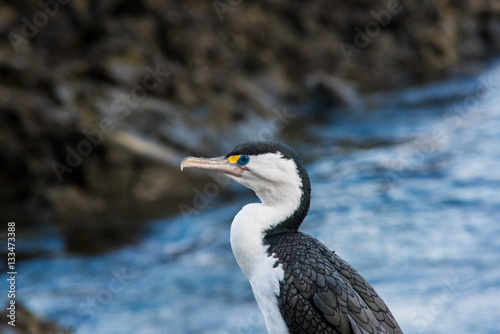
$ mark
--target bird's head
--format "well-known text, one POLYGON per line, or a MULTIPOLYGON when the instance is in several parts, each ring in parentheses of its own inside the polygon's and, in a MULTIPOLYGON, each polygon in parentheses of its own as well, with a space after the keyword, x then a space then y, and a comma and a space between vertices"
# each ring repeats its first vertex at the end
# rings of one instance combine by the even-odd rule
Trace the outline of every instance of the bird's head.
POLYGON ((309 178, 300 158, 295 151, 288 146, 278 142, 249 142, 237 146, 222 156, 214 158, 206 158, 186 157, 181 164, 181 168, 199 168, 212 170, 220 172, 241 184, 253 190, 265 205, 277 206, 282 205, 293 206, 301 211, 300 225, 309 207, 310 195, 310 183, 309 178))

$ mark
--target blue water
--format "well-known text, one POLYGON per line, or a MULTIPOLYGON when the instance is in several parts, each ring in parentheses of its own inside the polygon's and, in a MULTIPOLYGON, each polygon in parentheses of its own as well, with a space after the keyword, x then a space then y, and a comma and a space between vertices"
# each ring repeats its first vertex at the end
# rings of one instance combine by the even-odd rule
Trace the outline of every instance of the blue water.
MULTIPOLYGON (((353 266, 371 282, 390 307, 405 333, 499 333, 500 293, 500 67, 492 67, 477 77, 458 79, 365 97, 365 110, 334 116, 323 123, 306 125, 301 138, 290 142, 304 158, 311 176, 313 193, 310 213, 303 224, 302 230, 318 238, 353 266)), ((248 284, 232 256, 229 241, 229 229, 232 218, 245 203, 256 200, 250 192, 242 189, 230 203, 220 201, 216 193, 203 210, 153 222, 141 243, 98 256, 77 256, 64 253, 62 243, 56 234, 20 241, 18 247, 34 247, 35 243, 49 251, 44 257, 21 262, 19 266, 17 298, 36 314, 83 333, 266 333, 263 321, 248 284)), ((224 192, 223 186, 214 192, 224 192)))

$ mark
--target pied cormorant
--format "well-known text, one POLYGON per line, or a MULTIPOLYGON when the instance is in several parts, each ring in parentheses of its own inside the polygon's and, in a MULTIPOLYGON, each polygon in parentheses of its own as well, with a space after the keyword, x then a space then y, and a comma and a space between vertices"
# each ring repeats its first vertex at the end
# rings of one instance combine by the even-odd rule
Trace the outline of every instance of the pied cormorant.
POLYGON ((231 246, 239 266, 250 282, 256 300, 263 314, 269 334, 335 333, 403 333, 387 306, 367 281, 353 268, 316 239, 298 230, 309 209, 310 201, 310 180, 301 160, 294 150, 280 142, 249 142, 237 146, 223 156, 209 159, 205 158, 186 157, 181 164, 181 168, 200 168, 218 171, 254 191, 262 202, 245 205, 234 219, 231 226, 231 246))

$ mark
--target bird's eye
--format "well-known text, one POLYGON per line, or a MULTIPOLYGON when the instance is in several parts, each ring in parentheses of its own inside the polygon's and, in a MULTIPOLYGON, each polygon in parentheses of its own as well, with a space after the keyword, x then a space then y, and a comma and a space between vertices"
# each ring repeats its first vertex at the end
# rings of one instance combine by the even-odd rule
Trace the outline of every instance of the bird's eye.
POLYGON ((250 157, 247 155, 241 155, 238 160, 237 163, 240 165, 245 165, 250 161, 250 157))

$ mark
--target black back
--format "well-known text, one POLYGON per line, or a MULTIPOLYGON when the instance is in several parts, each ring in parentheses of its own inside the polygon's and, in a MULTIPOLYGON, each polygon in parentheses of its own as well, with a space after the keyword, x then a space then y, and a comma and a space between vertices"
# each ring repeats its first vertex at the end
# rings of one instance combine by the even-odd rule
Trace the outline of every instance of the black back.
POLYGON ((280 311, 291 334, 354 333, 383 333, 398 334, 402 331, 384 301, 380 298, 371 285, 348 264, 317 240, 302 232, 294 232, 267 236, 264 240, 264 244, 269 245, 268 254, 277 258, 275 266, 281 265, 284 271, 284 280, 280 282, 280 293, 277 297, 280 311))

